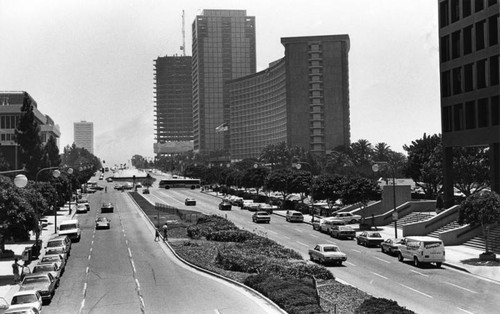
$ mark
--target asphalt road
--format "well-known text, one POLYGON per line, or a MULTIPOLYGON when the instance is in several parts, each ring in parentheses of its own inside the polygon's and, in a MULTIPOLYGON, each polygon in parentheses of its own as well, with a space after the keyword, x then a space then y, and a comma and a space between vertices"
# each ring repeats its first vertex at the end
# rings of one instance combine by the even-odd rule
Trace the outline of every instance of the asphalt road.
POLYGON ((287 223, 284 218, 273 214, 271 224, 254 224, 251 220, 252 213, 233 206, 233 210, 222 212, 218 210, 219 199, 196 190, 180 189, 161 190, 155 189, 146 197, 153 202, 162 202, 182 208, 189 208, 183 205, 185 197, 194 197, 197 201, 197 207, 189 206, 190 209, 195 209, 208 214, 216 214, 225 216, 241 228, 257 232, 299 252, 308 260, 308 249, 319 243, 336 243, 349 256, 347 261, 342 267, 328 267, 338 279, 357 287, 374 296, 395 300, 400 304, 418 313, 498 313, 498 307, 500 303, 500 283, 472 275, 444 266, 440 269, 431 266, 422 268, 415 267, 408 262, 402 263, 394 257, 381 253, 379 248, 367 248, 357 245, 355 240, 338 240, 314 230, 310 225, 298 223, 287 223))
POLYGON ((225 281, 187 267, 176 259, 163 243, 154 242, 154 234, 151 228, 130 198, 124 193, 114 191, 108 183, 108 193, 99 192, 89 197, 91 208, 89 213, 76 215, 80 222, 82 231, 81 241, 73 245, 70 258, 58 289, 50 305, 44 306, 44 313, 233 313, 279 313, 275 308, 246 290, 225 281), (100 214, 100 205, 106 201, 110 201, 116 206, 113 213, 101 214, 111 219, 111 230, 95 230, 95 217, 100 214))

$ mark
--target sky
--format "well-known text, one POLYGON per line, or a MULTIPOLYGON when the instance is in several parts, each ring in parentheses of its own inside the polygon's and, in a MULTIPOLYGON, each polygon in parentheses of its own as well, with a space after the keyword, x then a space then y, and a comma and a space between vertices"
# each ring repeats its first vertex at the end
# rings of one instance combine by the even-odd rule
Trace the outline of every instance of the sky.
POLYGON ((109 165, 128 162, 135 154, 153 158, 154 128, 154 60, 161 56, 182 55, 182 13, 184 9, 186 54, 191 56, 191 27, 196 15, 201 15, 203 9, 235 9, 244 10, 256 19, 257 72, 266 69, 271 62, 284 57, 284 48, 279 40, 283 37, 347 34, 350 38, 349 65, 349 90, 351 143, 363 138, 373 144, 384 142, 397 152, 404 152, 403 147, 426 134, 440 133, 439 64, 437 2, 433 0, 317 0, 306 1, 284 0, 226 0, 0 0, 0 91, 26 91, 35 99, 41 112, 50 116, 61 129, 60 150, 73 143, 73 123, 83 121, 94 122, 94 154, 109 165))

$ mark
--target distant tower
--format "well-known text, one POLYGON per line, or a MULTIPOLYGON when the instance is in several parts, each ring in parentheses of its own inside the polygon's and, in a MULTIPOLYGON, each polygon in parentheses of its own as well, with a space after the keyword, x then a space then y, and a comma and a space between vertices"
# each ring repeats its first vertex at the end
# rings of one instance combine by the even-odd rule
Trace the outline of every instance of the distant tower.
POLYGON ((82 122, 74 122, 74 142, 76 146, 87 149, 90 153, 94 154, 94 139, 93 122, 80 121, 82 122))
POLYGON ((216 132, 217 127, 229 122, 229 107, 224 105, 224 82, 255 73, 256 67, 255 24, 255 17, 247 16, 245 10, 203 10, 202 15, 196 16, 192 28, 192 45, 193 59, 192 63, 193 101, 193 120, 194 150, 207 152, 212 151, 229 149, 229 137, 228 132, 216 132))

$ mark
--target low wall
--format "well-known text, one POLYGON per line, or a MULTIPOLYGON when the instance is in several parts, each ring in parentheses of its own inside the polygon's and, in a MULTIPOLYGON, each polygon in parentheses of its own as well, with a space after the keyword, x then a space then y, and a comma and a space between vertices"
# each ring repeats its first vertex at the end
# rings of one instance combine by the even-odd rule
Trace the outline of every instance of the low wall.
POLYGON ((483 232, 480 226, 472 227, 469 225, 465 225, 454 229, 439 233, 439 238, 443 241, 444 245, 460 245, 474 237, 479 235, 483 232))
POLYGON ((456 205, 442 212, 428 220, 422 221, 420 222, 410 223, 403 225, 403 236, 419 236, 426 235, 436 230, 449 223, 458 219, 458 210, 459 206, 456 205))

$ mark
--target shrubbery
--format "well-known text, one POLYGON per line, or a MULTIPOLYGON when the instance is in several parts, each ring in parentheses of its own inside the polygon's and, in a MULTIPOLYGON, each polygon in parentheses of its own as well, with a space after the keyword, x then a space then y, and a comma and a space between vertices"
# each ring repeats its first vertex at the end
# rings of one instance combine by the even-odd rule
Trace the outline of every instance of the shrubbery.
POLYGON ((372 298, 365 300, 357 310, 356 308, 355 314, 414 314, 414 312, 398 305, 399 304, 395 301, 382 298, 378 298, 372 297, 372 298))
POLYGON ((206 239, 210 241, 229 242, 244 242, 256 236, 252 233, 248 231, 242 230, 221 230, 219 231, 214 231, 206 235, 206 239))
POLYGON ((239 230, 233 223, 226 219, 215 215, 210 216, 204 216, 199 218, 196 225, 189 226, 187 229, 187 233, 190 238, 197 239, 204 237, 211 233, 224 230, 239 230))

